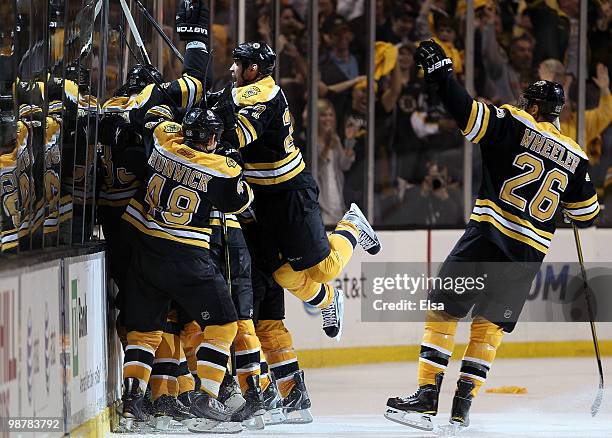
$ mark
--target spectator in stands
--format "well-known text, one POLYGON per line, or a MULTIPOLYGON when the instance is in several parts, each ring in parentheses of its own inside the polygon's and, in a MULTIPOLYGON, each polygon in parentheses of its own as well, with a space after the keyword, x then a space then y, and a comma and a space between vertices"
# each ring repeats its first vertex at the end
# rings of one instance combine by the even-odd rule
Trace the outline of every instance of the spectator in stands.
POLYGON ((563 62, 566 60, 565 56, 567 51, 570 37, 571 29, 570 17, 562 9, 571 12, 577 10, 573 3, 578 3, 578 0, 561 0, 558 4, 566 7, 556 8, 551 7, 552 3, 536 0, 527 0, 527 9, 523 13, 530 21, 530 25, 535 41, 535 46, 533 49, 533 60, 537 64, 546 59, 553 58, 563 62))
MULTIPOLYGON (((337 223, 347 209, 344 200, 344 172, 350 168, 355 159, 354 145, 351 140, 347 140, 347 147, 343 146, 336 130, 336 114, 332 104, 327 99, 320 99, 318 103, 318 149, 319 153, 317 181, 320 189, 319 202, 324 222, 329 225, 337 223)), ((345 133, 345 138, 354 137, 354 132, 345 133)), ((347 129, 356 129, 351 124, 347 129)))
POLYGON ((496 11, 489 8, 480 21, 482 59, 486 75, 486 82, 484 90, 484 97, 495 103, 516 103, 522 90, 521 80, 528 77, 531 72, 533 57, 533 41, 529 36, 524 35, 512 39, 509 57, 500 44, 499 39, 502 31, 501 22, 496 11))
POLYGON ((420 111, 423 115, 426 100, 423 81, 418 79, 413 56, 415 48, 414 44, 408 43, 399 47, 398 62, 401 79, 401 89, 397 104, 396 119, 396 131, 394 136, 393 149, 397 158, 397 176, 407 181, 414 182, 420 181, 424 176, 424 170, 422 166, 422 157, 425 152, 423 143, 413 128, 412 121, 413 114, 420 111))
MULTIPOLYGON (((353 38, 353 35, 344 19, 338 17, 335 21, 335 25, 332 29, 330 35, 330 48, 329 52, 321 54, 320 67, 321 81, 328 86, 337 84, 348 81, 357 77, 360 73, 357 59, 350 49, 350 45, 353 38)), ((348 90, 327 96, 332 102, 335 108, 337 114, 344 114, 348 112, 351 105, 351 95, 348 90)))
POLYGON ((612 69, 612 0, 601 0, 598 2, 588 3, 594 7, 589 11, 588 18, 589 20, 588 41, 590 52, 590 64, 591 68, 597 64, 602 63, 612 69))
POLYGON ((395 44, 412 42, 416 38, 412 34, 414 27, 414 17, 403 7, 398 5, 393 10, 390 20, 390 25, 383 28, 381 32, 377 32, 376 39, 379 41, 385 41, 395 44))

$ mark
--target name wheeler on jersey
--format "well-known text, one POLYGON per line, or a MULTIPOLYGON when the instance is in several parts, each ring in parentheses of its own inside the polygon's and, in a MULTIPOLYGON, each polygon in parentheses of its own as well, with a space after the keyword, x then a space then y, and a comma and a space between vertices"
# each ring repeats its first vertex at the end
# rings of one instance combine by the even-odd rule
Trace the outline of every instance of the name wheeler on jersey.
POLYGON ((210 214, 213 206, 225 213, 236 214, 245 210, 253 200, 253 194, 251 188, 243 179, 241 167, 233 160, 221 155, 201 152, 184 145, 180 124, 163 120, 158 110, 151 110, 145 120, 145 142, 150 138, 152 152, 148 158, 146 173, 146 183, 128 205, 122 218, 138 230, 136 242, 161 256, 170 256, 187 258, 210 248, 211 233, 210 222, 210 214), (148 135, 146 130, 152 130, 152 135, 148 135))
POLYGON ((257 189, 299 188, 308 186, 312 183, 304 174, 305 164, 300 150, 295 146, 293 138, 293 124, 286 97, 283 92, 270 76, 249 85, 232 89, 232 96, 237 115, 237 128, 233 131, 227 131, 224 135, 234 144, 239 146, 244 162, 244 174, 247 181, 257 189))
POLYGON ((589 226, 600 211, 595 190, 588 175, 588 158, 581 148, 570 138, 561 134, 559 130, 553 123, 536 121, 529 113, 509 105, 504 105, 499 108, 470 99, 466 106, 463 120, 467 120, 463 133, 469 141, 480 144, 483 161, 483 181, 470 218, 470 225, 479 227, 482 232, 495 242, 511 259, 519 261, 541 261, 549 249, 555 229, 555 215, 559 208, 580 226, 589 226))

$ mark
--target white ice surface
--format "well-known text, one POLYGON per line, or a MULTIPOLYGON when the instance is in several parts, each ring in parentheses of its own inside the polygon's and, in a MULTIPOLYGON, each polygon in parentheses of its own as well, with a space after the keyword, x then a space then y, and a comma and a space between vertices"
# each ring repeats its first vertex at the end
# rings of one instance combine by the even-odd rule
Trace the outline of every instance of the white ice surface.
MULTIPOLYGON (((590 408, 596 393, 598 381, 595 358, 521 359, 497 360, 494 364, 487 383, 473 403, 470 415, 471 423, 469 428, 459 433, 458 437, 540 437, 561 438, 612 437, 612 358, 604 358, 605 377, 611 386, 609 392, 605 392, 601 409, 595 419, 590 416, 590 408), (526 387, 529 392, 524 395, 486 394, 485 388, 513 385, 526 387)), ((415 391, 417 362, 408 362, 306 370, 306 382, 312 399, 314 423, 307 425, 286 425, 270 426, 264 430, 224 436, 249 437, 331 437, 433 437, 436 433, 426 433, 388 421, 383 416, 388 396, 406 395, 415 391)), ((433 422, 441 426, 447 423, 460 361, 453 360, 447 370, 440 400, 440 412, 433 422)), ((159 435, 154 437, 184 437, 192 434, 159 435)), ((139 435, 110 434, 114 437, 131 438, 139 435)))

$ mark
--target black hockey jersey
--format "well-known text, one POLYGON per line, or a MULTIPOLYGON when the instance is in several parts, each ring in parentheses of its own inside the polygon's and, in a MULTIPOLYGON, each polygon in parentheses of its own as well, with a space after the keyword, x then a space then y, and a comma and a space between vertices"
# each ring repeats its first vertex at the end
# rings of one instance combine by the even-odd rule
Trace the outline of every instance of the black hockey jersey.
POLYGON ((470 226, 475 226, 502 249, 511 260, 524 262, 542 261, 548 250, 556 228, 555 215, 560 208, 579 226, 584 227, 591 225, 600 210, 595 190, 588 173, 588 158, 580 146, 570 138, 563 135, 553 123, 537 121, 526 112, 510 105, 504 105, 499 108, 473 100, 454 78, 450 78, 439 84, 439 92, 449 112, 454 116, 467 139, 472 142, 480 144, 483 165, 481 186, 470 219, 470 226))
POLYGON ((233 131, 224 133, 225 138, 239 148, 244 161, 244 174, 247 181, 256 189, 276 189, 311 187, 313 180, 305 171, 305 163, 299 148, 294 144, 293 133, 293 124, 286 97, 281 89, 269 75, 259 81, 249 85, 232 89, 232 95, 237 115, 237 128, 233 131))
POLYGON ((104 146, 100 157, 102 174, 102 180, 97 202, 102 214, 122 214, 123 210, 137 191, 144 173, 146 158, 142 138, 131 125, 129 121, 129 112, 138 107, 137 95, 113 97, 103 104, 103 116, 100 122, 98 140, 104 146))
POLYGON ((149 111, 145 121, 144 143, 150 143, 151 153, 147 160, 146 183, 129 203, 122 218, 138 231, 134 237, 134 243, 162 257, 189 258, 210 248, 211 230, 209 222, 213 206, 226 213, 240 213, 249 206, 253 198, 252 190, 243 179, 241 167, 233 160, 225 156, 197 151, 183 144, 181 125, 167 120, 163 114, 169 110, 156 107, 149 111))

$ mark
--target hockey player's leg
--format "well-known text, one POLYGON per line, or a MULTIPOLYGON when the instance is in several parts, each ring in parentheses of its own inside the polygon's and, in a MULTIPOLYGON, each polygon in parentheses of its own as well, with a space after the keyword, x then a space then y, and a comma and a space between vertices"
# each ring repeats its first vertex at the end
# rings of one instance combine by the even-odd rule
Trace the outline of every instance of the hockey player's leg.
POLYGON ((145 421, 147 416, 143 409, 144 398, 147 386, 149 381, 154 360, 155 352, 161 342, 162 336, 162 330, 147 332, 129 331, 127 335, 128 344, 125 352, 123 370, 124 387, 122 396, 123 408, 122 416, 128 421, 127 427, 131 428, 131 421, 145 421))
POLYGON ((256 326, 256 332, 259 338, 271 371, 274 375, 275 381, 282 400, 284 415, 297 412, 301 421, 288 420, 288 422, 312 422, 312 417, 309 411, 311 404, 304 382, 303 373, 299 368, 297 356, 292 344, 292 337, 281 320, 259 320, 256 326))
POLYGON ((469 411, 473 397, 477 395, 480 388, 484 383, 496 354, 497 349, 501 343, 503 335, 503 331, 501 327, 477 315, 472 322, 470 336, 470 341, 467 347, 461 364, 460 375, 452 406, 450 421, 465 427, 469 425, 469 411))
POLYGON ((307 271, 295 271, 288 262, 273 273, 274 280, 281 286, 309 305, 321 309, 323 320, 323 328, 327 335, 332 338, 340 339, 344 306, 343 302, 344 298, 342 290, 335 288, 329 284, 316 282, 311 279, 307 271))
POLYGON ((252 419, 254 420, 245 425, 250 428, 259 429, 263 429, 264 425, 263 418, 263 414, 265 413, 262 388, 260 385, 260 356, 261 344, 255 333, 255 328, 252 320, 238 320, 238 333, 234 342, 236 354, 236 372, 242 393, 246 402, 241 409, 232 416, 232 421, 239 421, 241 422, 252 419))
POLYGON ((396 422, 424 430, 434 430, 429 416, 436 416, 438 408, 438 399, 443 376, 454 347, 454 338, 459 319, 444 312, 436 311, 429 311, 427 316, 419 360, 418 373, 418 389, 414 394, 404 397, 389 398, 387 404, 388 408, 385 417, 396 422))
MULTIPOLYGON (((172 420, 180 422, 194 417, 177 399, 179 391, 178 385, 179 369, 182 350, 180 344, 180 339, 177 333, 168 333, 164 332, 162 336, 162 341, 157 349, 154 362, 150 381, 153 403, 153 415, 156 429, 167 430, 172 420)), ((171 331, 179 331, 171 329, 176 327, 176 321, 169 321, 166 330, 171 331)))

